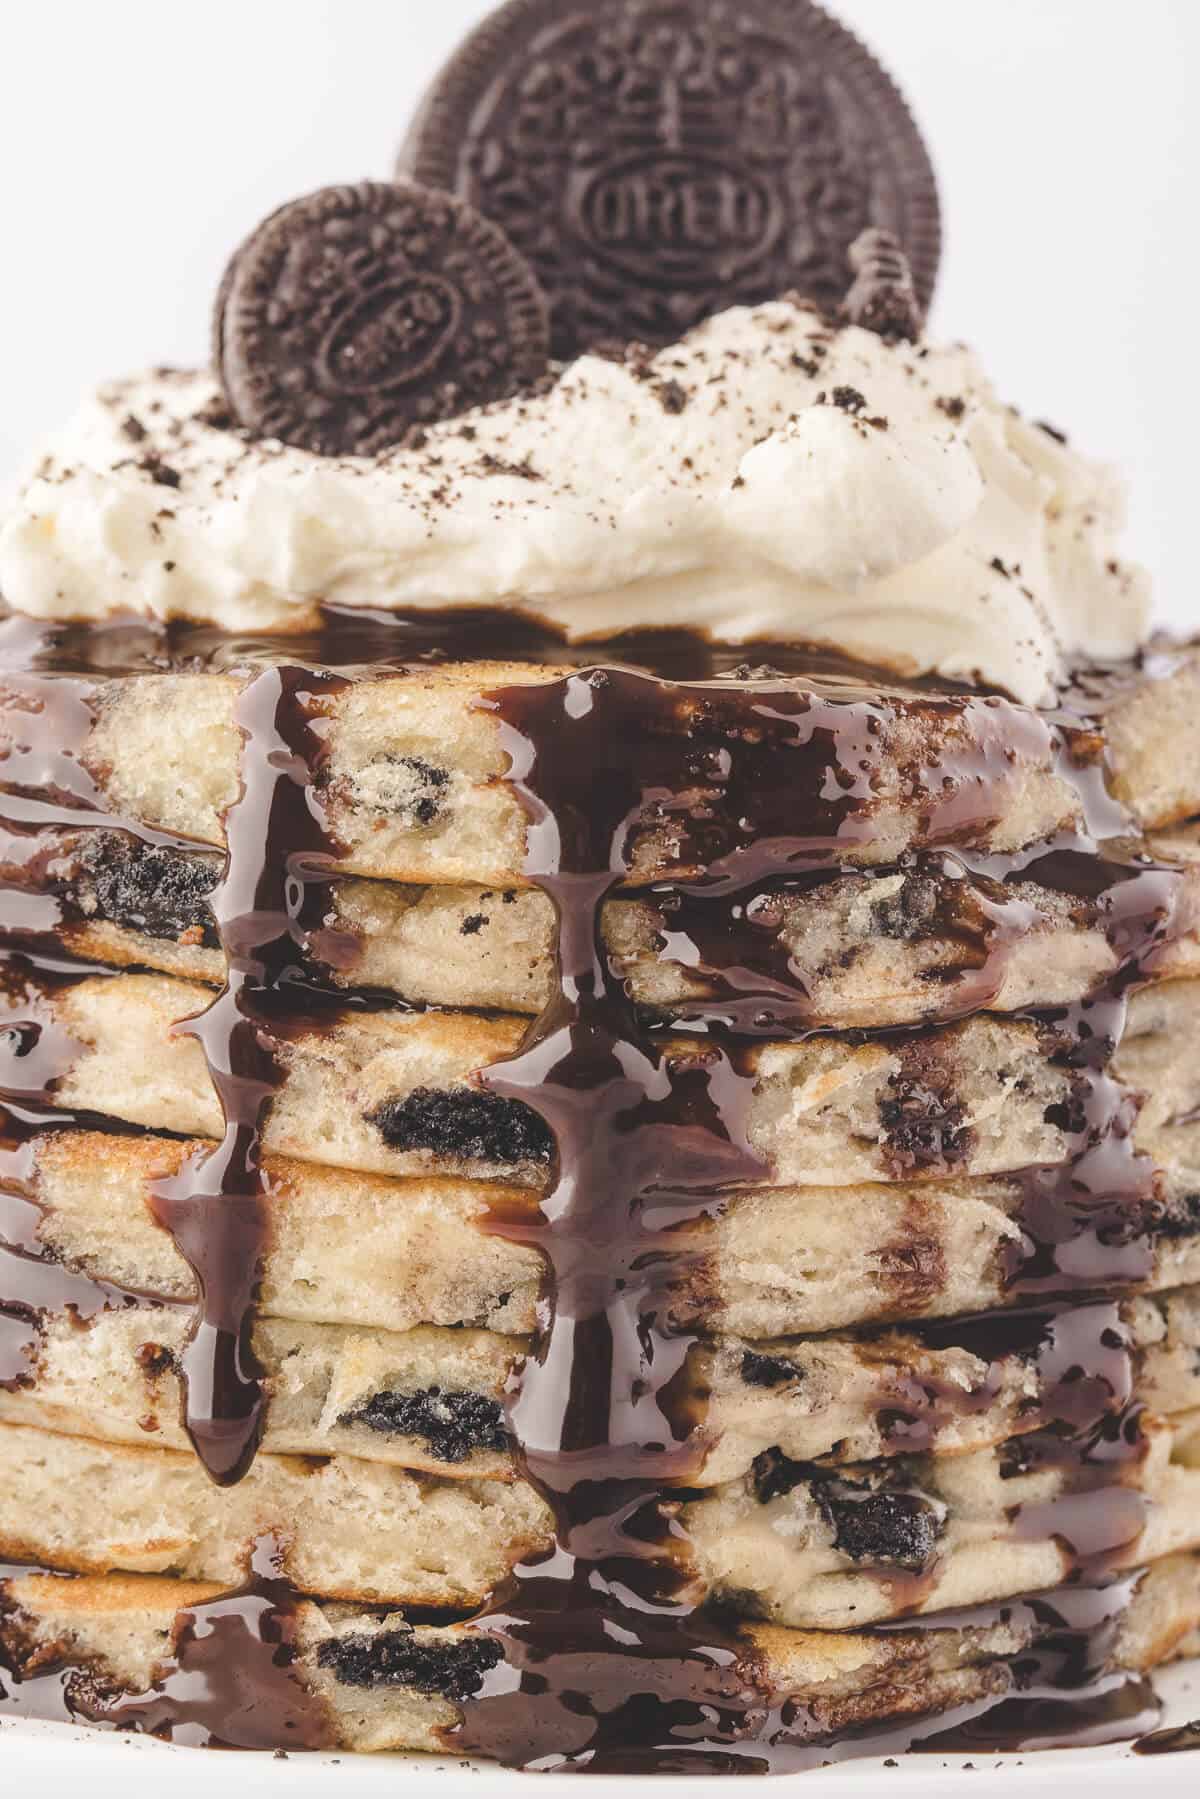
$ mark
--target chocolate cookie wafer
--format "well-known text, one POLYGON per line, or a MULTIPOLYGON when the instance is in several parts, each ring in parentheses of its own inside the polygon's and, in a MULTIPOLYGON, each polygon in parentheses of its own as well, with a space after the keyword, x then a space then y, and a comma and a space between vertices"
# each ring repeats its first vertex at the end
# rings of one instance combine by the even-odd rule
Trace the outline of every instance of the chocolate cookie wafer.
POLYGON ((564 6, 560 0, 512 0, 485 18, 432 83, 400 153, 399 172, 457 192, 506 228, 526 253, 552 303, 555 354, 567 359, 602 341, 670 342, 703 318, 739 301, 753 302, 794 289, 834 307, 844 292, 848 249, 868 224, 893 231, 913 261, 922 308, 929 306, 941 250, 937 188, 924 145, 897 88, 856 38, 809 0, 755 0, 750 6, 681 8, 630 0, 564 6))
POLYGON ((498 229, 451 195, 382 182, 321 190, 275 211, 235 253, 219 293, 214 331, 222 387, 237 422, 256 433, 329 455, 372 455, 425 421, 505 396, 544 373, 549 349, 544 300, 527 266, 498 229))

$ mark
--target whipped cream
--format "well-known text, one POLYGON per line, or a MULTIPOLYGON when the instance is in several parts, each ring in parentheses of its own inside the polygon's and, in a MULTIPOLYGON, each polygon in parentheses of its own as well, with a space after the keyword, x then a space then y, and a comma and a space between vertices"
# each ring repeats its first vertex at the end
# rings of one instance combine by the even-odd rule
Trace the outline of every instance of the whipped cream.
POLYGON ((1120 490, 1108 472, 1001 405, 967 349, 888 344, 857 327, 832 328, 810 309, 783 301, 725 312, 657 356, 581 357, 550 388, 431 426, 424 441, 371 458, 325 458, 230 428, 210 375, 161 370, 102 389, 48 446, 0 529, 0 588, 10 606, 39 616, 94 619, 124 612, 207 621, 230 631, 305 628, 322 602, 350 608, 507 607, 547 621, 574 642, 639 628, 688 628, 732 644, 772 639, 829 645, 907 676, 930 672, 997 685, 1030 704, 1047 703, 1071 656, 1127 657, 1145 635, 1149 607, 1144 575, 1118 562, 1113 544, 1123 521, 1120 490))

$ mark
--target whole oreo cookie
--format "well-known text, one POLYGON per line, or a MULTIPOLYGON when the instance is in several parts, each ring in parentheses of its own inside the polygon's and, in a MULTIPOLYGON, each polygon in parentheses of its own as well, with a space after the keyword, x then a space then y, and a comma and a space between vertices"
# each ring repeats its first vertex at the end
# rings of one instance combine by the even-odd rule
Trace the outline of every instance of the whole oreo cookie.
POLYGON ((367 183, 323 189, 274 211, 234 254, 218 292, 213 351, 228 403, 237 421, 253 432, 324 454, 372 455, 402 439, 408 430, 509 395, 544 374, 549 357, 546 301, 528 265, 500 230, 459 198, 407 183, 367 183))
POLYGON ((857 39, 810 0, 510 0, 476 29, 429 90, 398 160, 401 173, 456 192, 502 226, 528 259, 551 302, 554 354, 566 358, 597 342, 633 338, 664 343, 729 304, 756 302, 796 289, 832 311, 845 294, 848 248, 868 225, 889 230, 908 255, 921 308, 931 300, 941 248, 937 186, 925 148, 899 90, 857 39))

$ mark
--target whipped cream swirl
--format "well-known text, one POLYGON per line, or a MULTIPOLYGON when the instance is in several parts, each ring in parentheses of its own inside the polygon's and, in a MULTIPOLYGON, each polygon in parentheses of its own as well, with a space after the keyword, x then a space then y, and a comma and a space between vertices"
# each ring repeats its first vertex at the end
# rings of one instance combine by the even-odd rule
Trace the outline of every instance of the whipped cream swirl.
POLYGON ((908 676, 930 672, 994 685, 1033 705, 1049 701, 1070 657, 1124 658, 1146 634, 1146 579, 1114 554, 1124 507, 1111 474, 1000 403, 967 349, 889 344, 857 327, 833 328, 809 307, 782 301, 722 313, 661 354, 580 358, 547 389, 431 426, 423 439, 372 458, 327 459, 272 441, 253 441, 227 423, 211 376, 163 369, 102 389, 48 446, 0 528, 0 588, 10 606, 39 616, 93 619, 123 613, 207 621, 230 631, 304 629, 322 602, 355 609, 508 608, 544 620, 575 642, 640 628, 687 628, 733 644, 770 640, 826 644, 908 676))

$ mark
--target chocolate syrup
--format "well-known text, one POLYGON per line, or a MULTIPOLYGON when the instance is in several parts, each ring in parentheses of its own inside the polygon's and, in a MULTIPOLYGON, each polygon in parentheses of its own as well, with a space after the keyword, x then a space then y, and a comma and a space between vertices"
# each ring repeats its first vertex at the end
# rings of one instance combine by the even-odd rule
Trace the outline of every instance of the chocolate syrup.
POLYGON ((338 676, 285 666, 261 672, 239 696, 235 717, 243 736, 241 793, 225 818, 228 864, 210 902, 228 965, 226 985, 204 1014, 175 1028, 200 1042, 225 1117, 225 1136, 217 1148, 198 1150, 175 1176, 159 1181, 151 1193, 154 1216, 171 1234, 199 1283, 199 1303, 182 1364, 185 1428, 209 1474, 221 1485, 238 1481, 253 1459, 264 1422, 263 1372, 250 1341, 267 1231, 261 1137, 266 1112, 282 1077, 271 1031, 285 1015, 288 983, 299 979, 313 921, 311 900, 329 878, 333 850, 312 782, 322 748, 315 714, 322 700, 345 685, 338 676))
MULTIPOLYGON (((215 1149, 200 1151, 152 1193, 155 1217, 172 1235, 197 1278, 201 1296, 182 1366, 186 1429, 210 1476, 222 1484, 238 1479, 251 1463, 262 1426, 262 1372, 249 1341, 266 1227, 260 1158, 261 1121, 280 1079, 271 1033, 287 1024, 291 997, 300 1002, 309 938, 318 931, 329 948, 320 895, 329 879, 334 850, 312 784, 321 756, 319 704, 346 685, 340 676, 285 664, 256 673, 239 696, 235 717, 243 738, 240 794, 226 816, 226 871, 210 902, 229 968, 226 985, 203 1015, 176 1028, 201 1042, 226 1121, 224 1140, 215 1149)), ((118 827, 154 844, 178 848, 188 842, 109 815, 81 754, 95 720, 96 696, 91 682, 35 671, 5 677, 26 718, 4 761, 3 822, 12 843, 35 826, 118 827)), ((22 1022, 8 1033, 0 1091, 4 1099, 53 1103, 54 1087, 75 1053, 41 996, 48 978, 44 968, 10 999, 22 1022)), ((9 958, 3 974, 9 989, 22 981, 23 961, 9 958)), ((0 633, 29 639, 27 621, 9 620, 0 633)), ((54 918, 43 917, 38 928, 52 934, 54 918)))
POLYGON ((1200 1751, 1200 1720, 1192 1720, 1181 1726, 1163 1729, 1142 1737, 1133 1744, 1134 1753, 1144 1755, 1156 1755, 1172 1753, 1200 1751))
MULTIPOLYGON (((703 1399, 689 1384, 688 1356, 699 1336, 673 1323, 671 1298, 696 1264, 672 1228, 719 1210, 738 1187, 770 1175, 745 1138, 752 1075, 739 1047, 748 1037, 819 1030, 795 972, 720 946, 721 920, 782 882, 835 879, 869 842, 879 782, 888 765, 887 716, 904 715, 904 696, 863 693, 862 674, 830 668, 823 696, 780 687, 676 687, 658 677, 611 666, 491 696, 529 822, 526 875, 553 899, 559 921, 557 993, 514 1060, 479 1077, 489 1089, 537 1109, 557 1139, 556 1180, 532 1222, 499 1217, 494 1228, 542 1249, 552 1274, 536 1348, 511 1385, 508 1414, 523 1471, 554 1508, 557 1540, 474 1622, 506 1650, 453 1734, 454 1743, 520 1766, 745 1772, 885 1750, 897 1735, 830 1735, 815 1715, 775 1691, 751 1638, 699 1592, 677 1507, 705 1454, 703 1399), (647 833, 663 835, 675 863, 704 873, 668 892, 724 989, 681 1020, 701 1053, 676 1062, 666 1034, 636 1017, 599 939, 601 904, 632 872, 647 833)), ((275 1041, 303 992, 317 896, 334 852, 314 791, 320 701, 343 681, 285 663, 257 674, 242 693, 243 789, 227 820, 228 867, 212 901, 231 976, 215 1005, 185 1028, 200 1038, 227 1116, 225 1141, 158 1190, 158 1211, 196 1271, 203 1295, 187 1370, 188 1428, 215 1478, 235 1480, 250 1462, 261 1423, 261 1377, 249 1341, 264 1225, 259 1154, 262 1119, 279 1079, 275 1041)), ((1024 1241, 1008 1272, 1012 1298, 1136 1285, 1149 1271, 1153 1170, 1130 1143, 1136 1107, 1107 1074, 1129 986, 1147 977, 1169 936, 1174 874, 1109 853, 1108 841, 1129 828, 1086 752, 1086 720, 1038 718, 1000 698, 921 694, 921 706, 941 714, 944 746, 934 763, 901 771, 924 841, 958 862, 985 895, 985 936, 960 1001, 966 1013, 998 993, 1006 950, 1029 920, 1004 889, 1034 858, 981 859, 973 849, 994 819, 1015 743, 1074 782, 1086 819, 1078 836, 1054 848, 1080 867, 1056 880, 1088 879, 1121 961, 1120 973, 1088 1005, 1034 1018, 1073 1075, 1069 1165, 1025 1174, 1024 1241)), ((254 665, 261 645, 134 628, 97 659, 94 634, 15 621, 0 629, 0 664, 30 668, 33 725, 3 807, 11 830, 98 823, 99 795, 79 756, 95 695, 86 678, 67 682, 62 722, 46 671, 58 669, 254 665)), ((1104 1673, 1107 1633, 1124 1589, 1079 1588, 1029 1605, 1048 1649, 1010 1672, 1025 1705, 1071 1701, 1071 1720, 1099 1736, 1146 1728, 1143 1689, 1104 1673), (1096 1621, 1075 1612, 1077 1596, 1104 1591, 1096 1621)), ((1139 1445, 1120 1342, 1095 1343, 1091 1321, 1068 1349, 1055 1312, 1047 1366, 1074 1356, 1080 1392, 1062 1400, 1068 1423, 1096 1405, 1139 1445)), ((193 1669, 105 1719, 141 1729, 214 1731, 190 1675, 211 1681, 218 1662, 198 1651, 193 1669)), ((997 1703, 993 1692, 957 1717, 904 1727, 900 1739, 966 1726, 997 1703)), ((200 1636, 227 1669, 245 1650, 233 1626, 200 1636)), ((390 655, 412 661, 448 653, 392 630, 390 655)), ((1093 1576, 1109 1551, 1077 1526, 1076 1553, 1093 1576)), ((1051 1376, 1046 1415, 1072 1384, 1051 1376)), ((353 651, 374 642, 368 620, 353 651)))
MULTIPOLYGON (((179 619, 158 625, 137 614, 115 615, 100 625, 0 615, 0 671, 77 675, 88 681, 115 676, 201 670, 233 673, 262 662, 286 662, 341 670, 362 677, 413 666, 482 660, 584 668, 595 664, 595 644, 573 645, 538 623, 508 610, 479 609, 375 611, 324 606, 317 628, 289 634, 229 632, 179 619)), ((604 640, 605 658, 677 682, 706 682, 752 671, 845 684, 848 691, 864 691, 864 684, 894 693, 978 695, 978 688, 938 677, 902 678, 884 669, 874 670, 828 647, 763 640, 740 646, 723 645, 683 630, 643 630, 604 640)))
MULTIPOLYGON (((172 1644, 163 1658, 154 1687, 134 1696, 106 1686, 91 1670, 38 1654, 31 1669, 6 1668, 0 1657, 0 1717, 9 1713, 139 1732, 189 1746, 259 1750, 316 1750, 331 1742, 331 1726, 325 1710, 293 1672, 297 1653, 294 1592, 281 1574, 282 1550, 275 1538, 265 1537, 254 1545, 249 1579, 240 1589, 188 1607, 176 1615, 172 1644)), ((0 1580, 45 1571, 0 1565, 0 1580)))
MULTIPOLYGON (((1090 1585, 1080 1584, 995 1605, 942 1614, 925 1622, 932 1629, 947 1625, 969 1630, 1010 1623, 1028 1632, 1030 1643, 1013 1664, 1012 1684, 967 1717, 925 1720, 908 1748, 927 1753, 1013 1753, 1060 1747, 1097 1746, 1130 1738, 1159 1719, 1162 1708, 1145 1678, 1112 1670, 1120 1629, 1141 1575, 1135 1574, 1090 1585)), ((878 1626, 883 1634, 911 1626, 878 1626)))
POLYGON ((1021 1474, 1048 1468, 1063 1482, 1063 1489, 1046 1501, 1023 1503, 1012 1510, 1010 1525, 1014 1537, 1024 1540, 1056 1539, 1076 1570, 1102 1571, 1135 1547, 1148 1520, 1147 1496, 1129 1484, 1148 1455, 1148 1444, 1143 1432, 1143 1408, 1133 1402, 1123 1410, 1106 1416, 1086 1429, 1071 1431, 1050 1430, 1019 1437, 1001 1451, 1002 1464, 1021 1474))
POLYGON ((917 1322, 903 1327, 933 1351, 958 1347, 987 1364, 986 1376, 969 1392, 958 1382, 937 1384, 927 1373, 899 1375, 881 1422, 889 1453, 922 1453, 934 1449, 942 1432, 957 1418, 987 1413, 1002 1389, 1004 1364, 1014 1359, 1027 1363, 1035 1378, 1035 1395, 1026 1400, 1021 1422, 1029 1432, 1058 1425, 1083 1434, 1112 1414, 1124 1412, 1134 1397, 1134 1364, 1129 1333, 1115 1299, 1087 1303, 1058 1302, 1043 1308, 999 1311, 964 1319, 917 1322))
MULTIPOLYGON (((477 1624, 502 1638, 506 1655, 453 1733, 455 1744, 519 1766, 615 1771, 635 1766, 703 1771, 802 1764, 812 1750, 803 1721, 775 1713, 740 1634, 705 1605, 690 1583, 686 1544, 661 1488, 695 1479, 704 1442, 702 1421, 680 1378, 692 1339, 672 1328, 665 1294, 680 1277, 680 1253, 658 1229, 711 1211, 734 1186, 763 1177, 744 1137, 748 1088, 728 1034, 746 1018, 690 1013, 708 1040, 709 1104, 696 1109, 664 1057, 656 1058, 605 958, 598 925, 602 901, 629 871, 633 843, 652 806, 690 844, 698 832, 694 802, 662 779, 644 743, 667 737, 690 698, 640 674, 607 668, 493 695, 529 823, 526 874, 553 899, 559 922, 559 991, 514 1062, 481 1076, 489 1087, 538 1109, 557 1138, 557 1177, 538 1224, 511 1233, 542 1248, 552 1270, 547 1323, 510 1393, 510 1425, 524 1473, 553 1507, 558 1527, 553 1551, 517 1571, 515 1586, 477 1624)), ((863 828, 857 803, 871 794, 871 714, 787 695, 751 703, 786 718, 800 743, 820 736, 827 772, 817 792, 798 786, 806 763, 791 769, 790 820, 803 819, 805 835, 781 834, 780 775, 751 761, 744 806, 730 812, 752 820, 745 845, 696 842, 708 868, 705 895, 759 882, 771 865, 837 871, 846 841, 863 828)), ((940 802, 945 830, 974 830, 987 814, 986 792, 964 801, 961 770, 952 802, 940 802)))

